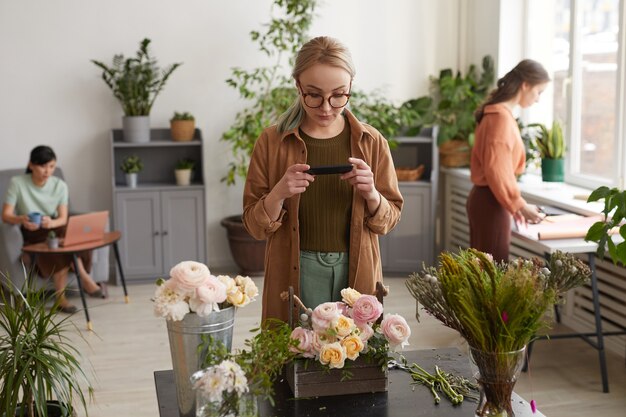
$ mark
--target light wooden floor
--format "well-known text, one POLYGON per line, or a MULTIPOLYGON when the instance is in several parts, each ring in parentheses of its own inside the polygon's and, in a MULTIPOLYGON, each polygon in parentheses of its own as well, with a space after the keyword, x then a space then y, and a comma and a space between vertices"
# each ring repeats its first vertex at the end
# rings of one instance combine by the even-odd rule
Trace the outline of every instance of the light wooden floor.
MULTIPOLYGON (((158 410, 153 378, 154 370, 171 369, 171 362, 165 320, 154 316, 150 299, 154 291, 154 284, 129 286, 131 304, 124 304, 121 287, 111 287, 109 300, 88 300, 94 332, 83 332, 84 341, 77 333, 74 340, 84 354, 83 363, 95 389, 95 398, 89 409, 89 417, 158 417, 158 410)), ((611 393, 602 394, 596 351, 581 341, 572 339, 556 341, 540 341, 535 346, 530 374, 522 374, 515 391, 526 399, 536 399, 539 409, 548 417, 580 417, 585 416, 624 417, 626 408, 626 369, 624 360, 615 355, 607 354, 611 393)), ((386 312, 402 314, 408 321, 413 330, 408 349, 418 349, 442 347, 466 348, 457 334, 423 313, 419 324, 415 318, 415 302, 404 286, 404 278, 389 278, 384 282, 391 287, 390 295, 385 300, 386 312)), ((262 304, 258 301, 238 311, 236 319, 234 345, 241 346, 248 334, 248 330, 258 324, 262 304)), ((72 319, 81 330, 85 328, 84 315, 80 311, 72 319)), ((263 285, 259 278, 256 285, 263 285)), ((79 299, 73 301, 78 305, 79 299)))

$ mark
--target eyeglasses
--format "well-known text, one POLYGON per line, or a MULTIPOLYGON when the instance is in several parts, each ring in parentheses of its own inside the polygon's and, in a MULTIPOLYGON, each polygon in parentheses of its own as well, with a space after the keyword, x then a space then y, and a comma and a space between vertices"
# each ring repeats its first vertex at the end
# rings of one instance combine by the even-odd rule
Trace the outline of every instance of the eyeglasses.
POLYGON ((350 98, 351 94, 332 94, 327 98, 322 95, 315 93, 304 93, 301 88, 299 84, 298 85, 304 102, 307 107, 312 108, 318 108, 322 106, 326 100, 332 108, 341 108, 346 106, 350 98))

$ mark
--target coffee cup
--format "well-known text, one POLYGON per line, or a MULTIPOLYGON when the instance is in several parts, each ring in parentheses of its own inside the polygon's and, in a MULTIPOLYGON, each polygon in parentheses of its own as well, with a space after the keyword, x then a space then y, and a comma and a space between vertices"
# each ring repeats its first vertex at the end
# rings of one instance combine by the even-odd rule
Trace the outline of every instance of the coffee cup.
POLYGON ((38 212, 30 212, 28 215, 29 221, 38 225, 40 225, 41 224, 42 214, 38 212))

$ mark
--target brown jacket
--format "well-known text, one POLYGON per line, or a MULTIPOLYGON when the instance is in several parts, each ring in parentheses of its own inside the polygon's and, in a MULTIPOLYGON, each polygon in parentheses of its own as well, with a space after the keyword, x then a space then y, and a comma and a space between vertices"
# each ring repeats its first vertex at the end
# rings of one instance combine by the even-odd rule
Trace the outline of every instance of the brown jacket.
MULTIPOLYGON (((286 200, 277 221, 270 220, 262 201, 282 177, 289 166, 307 161, 307 150, 297 128, 282 134, 277 134, 276 125, 264 130, 255 145, 248 172, 243 199, 244 209, 243 222, 249 233, 257 239, 267 239, 263 300, 263 319, 271 317, 288 321, 288 303, 280 300, 280 294, 292 286, 297 296, 299 293, 299 243, 298 210, 300 194, 286 200)), ((382 274, 378 235, 387 233, 398 223, 403 202, 387 141, 376 129, 361 123, 346 109, 345 113, 351 128, 351 156, 363 159, 371 168, 374 175, 375 185, 381 196, 380 206, 374 215, 369 214, 364 200, 357 192, 353 192, 349 250, 349 285, 362 293, 374 294, 376 281, 382 281, 382 274)))
POLYGON ((501 206, 513 214, 522 208, 525 203, 517 184, 516 175, 523 174, 525 167, 525 150, 517 123, 510 110, 504 104, 487 105, 484 110, 484 115, 475 132, 475 141, 471 157, 471 180, 473 184, 480 186, 488 186, 501 206))

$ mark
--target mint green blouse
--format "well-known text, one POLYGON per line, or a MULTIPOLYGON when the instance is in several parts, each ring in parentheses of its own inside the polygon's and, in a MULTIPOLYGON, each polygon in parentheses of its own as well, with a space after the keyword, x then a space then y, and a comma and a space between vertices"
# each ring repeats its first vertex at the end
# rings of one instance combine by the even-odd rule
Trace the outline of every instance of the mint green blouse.
POLYGON ((42 187, 38 187, 33 183, 31 174, 25 174, 16 176, 11 179, 5 198, 5 203, 14 206, 16 215, 20 215, 27 214, 31 212, 38 212, 56 219, 58 215, 57 208, 61 205, 67 205, 69 197, 67 184, 61 179, 57 177, 50 177, 42 187))

